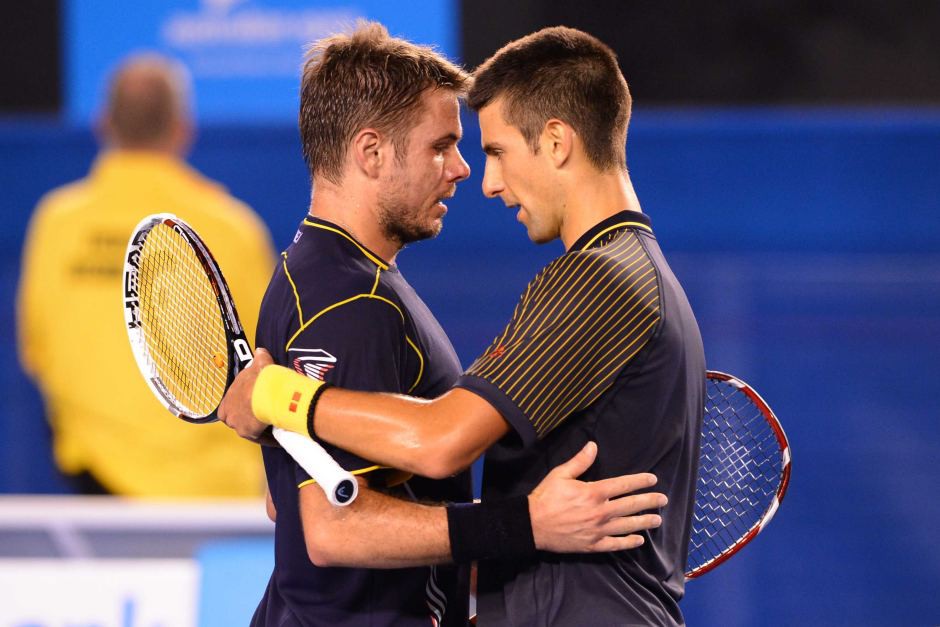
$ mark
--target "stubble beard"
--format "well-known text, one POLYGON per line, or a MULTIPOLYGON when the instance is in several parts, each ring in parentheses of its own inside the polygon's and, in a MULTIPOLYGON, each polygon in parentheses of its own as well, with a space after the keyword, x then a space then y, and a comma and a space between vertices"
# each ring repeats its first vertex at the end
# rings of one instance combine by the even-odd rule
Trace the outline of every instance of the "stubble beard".
POLYGON ((401 246, 414 242, 435 237, 440 233, 443 224, 438 220, 428 221, 423 214, 423 209, 411 206, 403 199, 398 191, 401 187, 395 186, 394 191, 380 196, 378 200, 378 216, 379 224, 385 237, 401 246))

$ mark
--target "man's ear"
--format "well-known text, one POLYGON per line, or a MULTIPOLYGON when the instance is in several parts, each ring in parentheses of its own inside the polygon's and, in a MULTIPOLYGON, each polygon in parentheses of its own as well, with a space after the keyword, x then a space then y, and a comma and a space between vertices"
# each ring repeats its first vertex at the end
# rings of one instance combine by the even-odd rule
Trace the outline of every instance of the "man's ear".
POLYGON ((114 142, 113 129, 110 117, 107 113, 102 113, 95 119, 94 128, 94 134, 99 145, 105 147, 112 147, 114 142))
POLYGON ((352 142, 351 155, 358 168, 370 178, 377 178, 385 159, 387 158, 388 142, 384 141, 382 136, 377 130, 370 128, 359 130, 352 142))
POLYGON ((572 153, 575 133, 571 126, 560 120, 552 118, 548 120, 545 125, 540 139, 541 143, 541 148, 552 161, 555 167, 559 168, 565 165, 572 153))
POLYGON ((175 155, 184 158, 188 155, 195 137, 196 130, 192 121, 186 118, 180 118, 175 121, 171 132, 168 139, 168 150, 175 155))

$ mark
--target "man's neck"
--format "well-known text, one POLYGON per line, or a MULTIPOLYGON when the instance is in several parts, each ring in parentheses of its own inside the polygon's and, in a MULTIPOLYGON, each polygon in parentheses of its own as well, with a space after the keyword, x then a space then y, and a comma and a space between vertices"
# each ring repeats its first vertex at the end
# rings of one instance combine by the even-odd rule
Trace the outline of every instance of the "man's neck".
POLYGON ((350 193, 342 186, 318 179, 315 182, 309 210, 310 215, 333 223, 343 228, 360 243, 391 265, 401 247, 400 243, 388 239, 379 223, 376 211, 377 205, 376 199, 364 197, 360 194, 350 193))
POLYGON ((566 251, 586 232, 604 220, 624 210, 641 212, 641 207, 628 173, 619 171, 603 173, 593 173, 588 176, 579 178, 576 188, 570 189, 567 195, 563 221, 560 235, 566 251))

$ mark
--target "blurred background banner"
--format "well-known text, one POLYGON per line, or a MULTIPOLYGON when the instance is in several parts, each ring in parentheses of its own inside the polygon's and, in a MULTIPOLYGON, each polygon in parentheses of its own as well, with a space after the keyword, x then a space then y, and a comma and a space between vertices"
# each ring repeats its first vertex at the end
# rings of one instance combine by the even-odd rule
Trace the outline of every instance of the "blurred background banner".
POLYGON ((398 3, 379 0, 146 0, 133 3, 133 8, 118 0, 73 0, 64 3, 63 28, 68 35, 64 48, 66 112, 69 120, 86 125, 98 108, 106 74, 121 57, 140 49, 155 50, 181 61, 191 70, 196 94, 196 115, 201 122, 260 121, 295 121, 297 112, 299 75, 303 52, 311 42, 343 29, 366 17, 383 22, 391 33, 421 43, 432 44, 449 56, 457 55, 456 0, 421 0, 398 3))

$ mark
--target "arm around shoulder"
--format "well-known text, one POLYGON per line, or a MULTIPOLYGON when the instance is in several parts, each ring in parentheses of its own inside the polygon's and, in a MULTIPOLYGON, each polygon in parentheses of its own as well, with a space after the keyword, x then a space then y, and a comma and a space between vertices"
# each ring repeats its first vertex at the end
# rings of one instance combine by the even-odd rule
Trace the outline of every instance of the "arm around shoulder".
POLYGON ((432 401, 399 395, 362 393, 332 388, 323 393, 316 404, 313 425, 316 436, 365 458, 396 468, 431 478, 445 478, 467 468, 489 447, 508 432, 509 425, 492 405, 481 397, 467 390, 454 388, 432 401))

